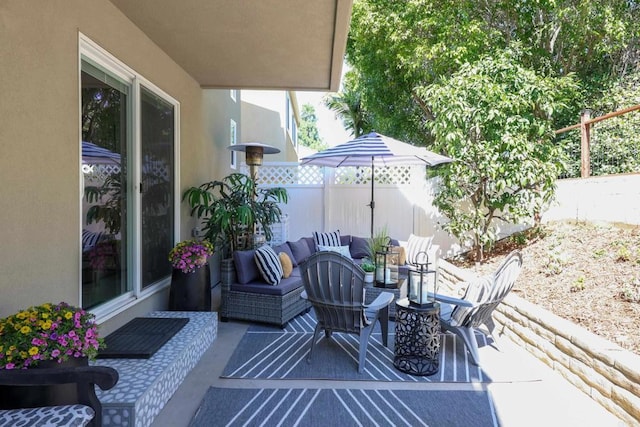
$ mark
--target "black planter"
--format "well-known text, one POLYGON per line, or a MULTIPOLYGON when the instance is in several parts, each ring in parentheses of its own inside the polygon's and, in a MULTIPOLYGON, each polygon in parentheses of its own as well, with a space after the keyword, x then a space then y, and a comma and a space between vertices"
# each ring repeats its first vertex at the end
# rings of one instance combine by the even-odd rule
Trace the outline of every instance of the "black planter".
MULTIPOLYGON (((44 386, 40 385, 32 386, 22 386, 6 385, 0 386, 0 409, 12 409, 62 405, 75 404, 78 400, 77 388, 75 384, 61 384, 44 386)), ((75 367, 88 366, 88 357, 82 357, 80 358, 71 358, 60 364, 53 361, 42 361, 36 366, 28 368, 35 371, 42 368, 75 367)))
POLYGON ((211 297, 209 264, 206 265, 196 270, 192 273, 183 273, 181 270, 173 269, 169 300, 169 310, 176 311, 211 311, 211 297))

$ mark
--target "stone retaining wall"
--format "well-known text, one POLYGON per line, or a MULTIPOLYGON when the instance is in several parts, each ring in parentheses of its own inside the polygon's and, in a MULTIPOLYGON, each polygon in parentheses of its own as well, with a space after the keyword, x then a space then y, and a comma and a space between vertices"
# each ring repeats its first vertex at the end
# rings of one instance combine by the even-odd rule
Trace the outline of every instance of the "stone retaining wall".
MULTIPOLYGON (((581 327, 511 293, 496 310, 493 315, 498 330, 552 368, 598 403, 629 425, 640 426, 640 356, 623 349, 617 345, 590 332, 581 327)), ((443 260, 439 260, 440 282, 445 286, 455 288, 455 284, 473 277, 473 272, 459 268, 443 260)))

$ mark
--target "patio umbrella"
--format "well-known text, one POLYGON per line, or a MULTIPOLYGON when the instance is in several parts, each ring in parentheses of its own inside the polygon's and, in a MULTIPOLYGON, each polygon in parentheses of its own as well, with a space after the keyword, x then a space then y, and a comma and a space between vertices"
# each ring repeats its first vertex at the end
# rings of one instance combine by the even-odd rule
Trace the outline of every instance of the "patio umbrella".
POLYGON ((299 161, 301 165, 310 165, 334 167, 349 166, 371 166, 371 201, 369 205, 371 209, 371 234, 373 237, 375 199, 374 201, 375 167, 423 165, 432 167, 441 164, 452 162, 450 158, 430 151, 423 147, 417 147, 377 133, 372 132, 347 142, 331 147, 325 150, 303 158, 299 161))
POLYGON ((114 152, 90 142, 82 141, 82 160, 83 164, 107 164, 120 165, 120 154, 114 152))

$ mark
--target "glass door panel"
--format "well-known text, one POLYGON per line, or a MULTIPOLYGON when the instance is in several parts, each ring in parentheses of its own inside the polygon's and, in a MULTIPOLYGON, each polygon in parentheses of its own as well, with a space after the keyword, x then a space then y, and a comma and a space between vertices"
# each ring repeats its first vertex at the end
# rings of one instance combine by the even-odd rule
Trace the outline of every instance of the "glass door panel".
POLYGON ((127 284, 127 210, 127 151, 130 122, 129 102, 130 86, 83 60, 81 76, 82 109, 81 113, 83 194, 82 203, 82 305, 85 310, 101 304, 132 290, 127 284))
POLYGON ((142 85, 140 89, 141 107, 141 226, 141 280, 143 288, 171 275, 172 269, 167 256, 173 246, 174 214, 174 170, 175 106, 157 96, 142 85))

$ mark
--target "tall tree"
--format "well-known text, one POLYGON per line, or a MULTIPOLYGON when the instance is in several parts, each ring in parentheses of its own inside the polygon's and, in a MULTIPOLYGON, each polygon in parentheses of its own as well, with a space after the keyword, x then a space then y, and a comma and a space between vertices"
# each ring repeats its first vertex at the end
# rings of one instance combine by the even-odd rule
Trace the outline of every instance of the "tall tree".
MULTIPOLYGON (((598 99, 610 81, 637 69, 640 56, 640 9, 635 1, 606 0, 589 2, 581 0, 540 1, 536 0, 413 0, 394 1, 379 0, 355 0, 347 50, 347 58, 362 88, 363 107, 375 118, 375 128, 383 133, 420 144, 429 144, 432 137, 424 132, 424 124, 431 118, 429 112, 416 96, 415 88, 436 82, 438 78, 453 75, 463 64, 475 62, 481 55, 493 55, 515 42, 530 48, 529 55, 522 57, 522 64, 542 75, 552 76, 576 74, 585 91, 572 102, 576 111, 588 105, 590 99, 598 99)), ((556 126, 561 127, 571 123, 576 117, 558 117, 556 126)))
POLYGON ((535 217, 553 198, 555 191, 555 180, 562 167, 561 149, 554 143, 553 116, 561 111, 577 89, 572 77, 550 78, 541 77, 524 66, 518 53, 510 49, 493 57, 484 57, 472 64, 465 64, 453 75, 427 87, 418 88, 417 92, 434 116, 428 125, 435 137, 435 148, 453 158, 454 162, 441 167, 442 184, 433 202, 450 221, 444 227, 463 242, 471 237, 476 253, 476 260, 482 262, 484 250, 496 240, 496 220, 513 223, 525 218, 535 217))
POLYGON ((317 125, 317 116, 314 107, 310 104, 304 104, 302 108, 301 117, 301 122, 298 131, 298 136, 299 142, 303 145, 318 151, 325 150, 328 146, 320 137, 317 125))
POLYGON ((372 130, 370 116, 368 112, 364 109, 362 99, 362 91, 358 86, 354 73, 350 71, 346 74, 343 87, 340 93, 328 93, 324 100, 325 105, 331 110, 342 120, 344 128, 352 134, 356 138, 372 130))

